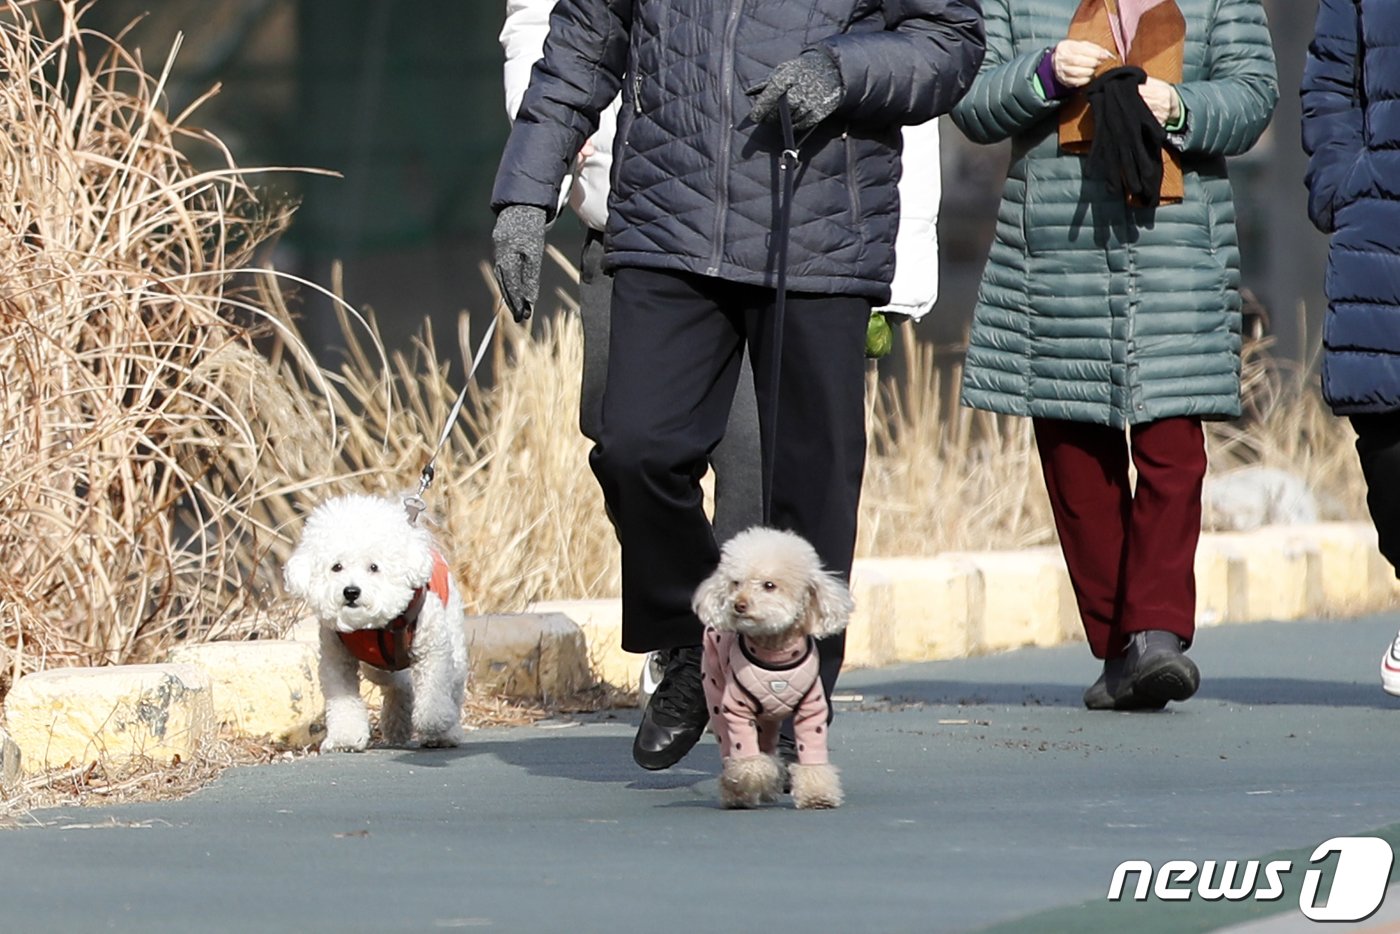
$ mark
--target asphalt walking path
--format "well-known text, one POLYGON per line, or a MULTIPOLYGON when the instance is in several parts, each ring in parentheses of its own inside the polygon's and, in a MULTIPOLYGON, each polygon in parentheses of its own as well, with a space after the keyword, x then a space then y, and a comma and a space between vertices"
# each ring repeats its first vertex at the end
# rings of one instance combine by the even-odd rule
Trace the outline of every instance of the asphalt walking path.
POLYGON ((1378 689, 1379 658, 1400 620, 1394 613, 1357 620, 1254 624, 1203 630, 1193 651, 1205 678, 1197 699, 1158 715, 1087 712, 1079 698, 1097 668, 1082 645, 848 673, 831 739, 848 798, 839 811, 798 812, 786 802, 754 811, 729 813, 716 807, 717 750, 709 736, 679 768, 645 773, 629 761, 636 710, 476 733, 458 750, 381 749, 229 771, 211 786, 178 803, 38 811, 30 827, 0 834, 0 930, 8 932, 421 932, 475 928, 515 932, 736 932, 1205 931, 1400 930, 1400 893, 1361 925, 1313 924, 1299 912, 1299 884, 1315 847, 1336 836, 1380 836, 1400 846, 1396 743, 1400 702, 1378 689), (1247 860, 1290 859, 1281 899, 1107 901, 1114 870, 1124 860, 1247 860))

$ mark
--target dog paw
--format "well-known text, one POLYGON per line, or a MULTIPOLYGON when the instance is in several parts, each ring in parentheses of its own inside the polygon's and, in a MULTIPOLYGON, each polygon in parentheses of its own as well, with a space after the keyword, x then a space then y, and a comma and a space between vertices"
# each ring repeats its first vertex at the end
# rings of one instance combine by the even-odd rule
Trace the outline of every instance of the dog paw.
POLYGON ((322 742, 319 748, 320 753, 341 752, 364 752, 368 745, 368 736, 362 738, 356 737, 328 736, 322 742))
POLYGON ((830 764, 804 765, 795 764, 790 767, 793 795, 795 806, 800 809, 832 809, 840 806, 845 801, 838 770, 830 764))
POLYGON ((781 787, 781 766, 775 757, 768 755, 742 757, 725 760, 720 780, 722 807, 733 809, 755 808, 762 803, 776 800, 781 787))
POLYGON ((466 739, 466 732, 459 726, 442 733, 426 735, 421 739, 421 745, 426 748, 454 748, 460 746, 466 739))

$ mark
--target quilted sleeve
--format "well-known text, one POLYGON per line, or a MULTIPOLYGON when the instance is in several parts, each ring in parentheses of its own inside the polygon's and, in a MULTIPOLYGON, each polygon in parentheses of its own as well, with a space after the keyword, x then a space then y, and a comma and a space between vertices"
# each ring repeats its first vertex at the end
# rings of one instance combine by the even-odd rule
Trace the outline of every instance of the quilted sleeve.
POLYGON ((1309 47, 1301 89, 1303 146, 1310 159, 1305 181, 1309 192, 1309 214, 1314 224, 1324 232, 1331 232, 1342 181, 1363 150, 1364 106, 1358 93, 1358 26, 1355 0, 1322 0, 1318 12, 1313 39, 1309 47))
POLYGON ((536 64, 503 153, 492 194, 492 209, 497 211, 509 204, 526 204, 545 208, 552 218, 557 209, 560 187, 583 143, 597 129, 600 113, 617 96, 626 66, 633 0, 559 0, 553 11, 542 59, 536 64))
POLYGON ((984 144, 996 143, 1024 131, 1059 106, 1059 102, 1047 100, 1037 87, 1035 79, 1037 67, 1044 56, 1045 48, 1040 47, 1018 54, 1014 51, 1007 0, 987 0, 984 5, 986 26, 986 55, 968 93, 951 112, 952 120, 971 141, 984 144))
POLYGON ((1207 58, 1210 64, 1208 79, 1184 82, 1176 87, 1187 112, 1187 124, 1180 147, 1183 153, 1229 156, 1248 152, 1267 127, 1278 98, 1277 74, 1269 29, 1260 0, 1220 0, 1209 28, 1207 58))
POLYGON ((850 120, 885 125, 919 124, 949 111, 967 89, 983 56, 984 40, 979 0, 884 0, 883 9, 888 28, 882 31, 852 32, 830 37, 817 45, 838 64, 845 91, 836 113, 850 120))

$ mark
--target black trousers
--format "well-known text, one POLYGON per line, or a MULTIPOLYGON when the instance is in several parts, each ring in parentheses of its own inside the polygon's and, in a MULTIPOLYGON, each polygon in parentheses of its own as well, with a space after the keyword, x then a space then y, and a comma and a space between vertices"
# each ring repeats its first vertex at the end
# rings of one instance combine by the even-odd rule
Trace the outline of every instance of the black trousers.
MULTIPOLYGON (((772 332, 774 291, 704 276, 625 267, 614 274, 609 360, 599 438, 589 460, 616 523, 622 550, 623 649, 638 652, 700 644, 702 627, 690 608, 693 592, 718 563, 716 537, 703 511, 700 483, 711 453, 723 437, 746 345, 751 357, 763 439, 774 431, 770 381, 776 357, 772 332)), ((848 578, 853 557, 865 448, 864 405, 865 368, 864 341, 871 303, 860 297, 789 294, 782 343, 770 524, 805 536, 829 570, 848 578)), ((844 652, 844 634, 822 642, 822 679, 830 691, 844 652)))
POLYGON ((1351 422, 1358 435, 1356 446, 1367 487, 1367 506, 1378 534, 1379 549, 1400 577, 1400 411, 1376 414, 1351 416, 1351 422))
MULTIPOLYGON (((749 358, 747 353, 743 353, 740 374, 723 439, 709 457, 715 474, 713 523, 717 540, 722 543, 743 530, 762 521, 762 471, 758 413, 749 358)), ((580 428, 585 437, 596 444, 601 440, 602 398, 606 382, 613 277, 603 271, 603 234, 589 229, 580 256, 580 315, 583 329, 584 347, 581 387, 580 428)))

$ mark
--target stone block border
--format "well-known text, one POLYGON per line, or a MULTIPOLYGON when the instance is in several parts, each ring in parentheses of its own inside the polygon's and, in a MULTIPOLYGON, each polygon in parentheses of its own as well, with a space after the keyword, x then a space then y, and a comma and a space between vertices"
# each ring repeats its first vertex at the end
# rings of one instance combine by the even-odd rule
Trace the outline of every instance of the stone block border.
MULTIPOLYGON (((56 670, 20 678, 6 699, 7 736, 0 730, 0 790, 14 786, 19 777, 95 757, 187 757, 222 724, 237 734, 300 745, 319 741, 323 706, 316 666, 316 626, 300 625, 289 639, 185 646, 174 652, 168 665, 56 670)), ((851 578, 857 609, 848 633, 847 665, 854 668, 969 656, 1031 645, 1049 646, 1083 639, 1070 581, 1057 547, 1006 552, 958 553, 926 558, 870 558, 857 560, 851 578)), ((1199 626, 1349 615, 1390 609, 1400 592, 1393 571, 1378 552, 1375 532, 1368 523, 1327 523, 1203 535, 1196 560, 1199 626)), ((541 602, 522 614, 479 617, 468 620, 473 682, 512 697, 548 702, 601 682, 627 692, 636 690, 644 657, 620 650, 620 600, 541 602)))
POLYGON ((191 664, 160 664, 47 670, 18 679, 6 698, 6 718, 10 738, 21 750, 20 769, 28 775, 98 760, 118 765, 142 758, 168 765, 177 757, 189 762, 215 734, 216 725, 209 683, 202 671, 191 664))
MULTIPOLYGON (((851 577, 857 610, 848 631, 846 665, 853 668, 970 656, 1031 645, 1049 646, 1083 639, 1072 588, 1057 546, 1006 552, 950 553, 928 558, 865 558, 856 560, 851 577)), ((1375 531, 1369 523, 1321 523, 1312 525, 1269 527, 1252 532, 1203 534, 1196 561, 1198 626, 1300 619, 1315 616, 1343 616, 1391 609, 1400 593, 1393 570, 1378 551, 1375 531)), ((620 650, 621 610, 618 600, 554 601, 530 609, 563 614, 577 623, 586 635, 595 678, 625 690, 635 689, 644 657, 620 650)))

